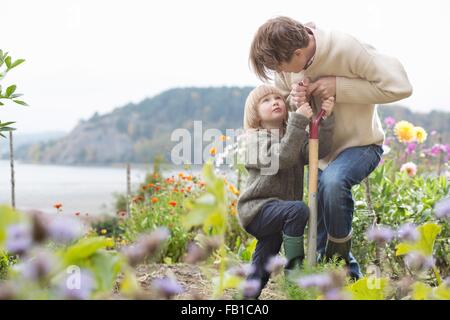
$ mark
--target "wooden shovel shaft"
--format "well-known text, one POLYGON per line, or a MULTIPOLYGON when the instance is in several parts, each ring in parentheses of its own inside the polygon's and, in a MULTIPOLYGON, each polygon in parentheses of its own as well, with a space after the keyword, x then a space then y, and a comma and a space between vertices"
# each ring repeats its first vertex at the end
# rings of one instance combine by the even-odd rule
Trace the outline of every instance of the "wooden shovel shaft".
POLYGON ((309 266, 314 266, 316 263, 317 233, 317 208, 318 202, 317 198, 318 184, 318 153, 319 143, 318 139, 309 139, 309 163, 308 176, 309 174, 308 183, 308 205, 310 210, 309 219, 307 250, 307 262, 309 266))

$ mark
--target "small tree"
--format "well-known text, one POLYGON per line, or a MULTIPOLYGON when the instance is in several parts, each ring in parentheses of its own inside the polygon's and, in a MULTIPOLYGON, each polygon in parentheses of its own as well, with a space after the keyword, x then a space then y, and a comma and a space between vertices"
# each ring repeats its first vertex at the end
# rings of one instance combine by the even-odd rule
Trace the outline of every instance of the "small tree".
MULTIPOLYGON (((25 61, 24 59, 18 59, 14 61, 12 59, 8 54, 8 52, 3 52, 3 50, 0 50, 0 81, 2 81, 10 70, 16 67, 25 61)), ((9 100, 14 102, 20 105, 27 106, 26 102, 16 99, 22 96, 22 94, 16 93, 16 85, 14 84, 8 86, 4 92, 0 83, 0 109, 4 104, 4 100, 9 100)), ((15 129, 9 126, 15 122, 2 122, 0 119, 0 136, 6 139, 6 136, 2 133, 15 130, 15 129)))

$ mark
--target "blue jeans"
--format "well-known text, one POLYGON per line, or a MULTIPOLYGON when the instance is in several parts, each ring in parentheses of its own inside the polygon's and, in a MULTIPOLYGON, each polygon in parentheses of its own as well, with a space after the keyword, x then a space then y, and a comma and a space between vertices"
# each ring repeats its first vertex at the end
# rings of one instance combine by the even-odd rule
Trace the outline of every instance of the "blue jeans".
MULTIPOLYGON (((351 238, 352 223, 354 207, 354 203, 351 191, 352 186, 358 184, 372 172, 376 168, 380 161, 383 150, 381 146, 373 144, 366 146, 352 147, 344 150, 323 171, 319 170, 318 201, 318 222, 317 249, 319 256, 323 256, 328 238, 339 240, 343 240, 351 238)), ((358 279, 361 275, 360 269, 357 261, 350 252, 347 261, 351 277, 358 279)))
POLYGON ((260 211, 244 229, 257 239, 257 244, 252 257, 252 263, 254 270, 248 277, 248 279, 256 279, 260 281, 260 289, 258 293, 250 298, 257 298, 268 281, 270 277, 270 273, 266 271, 266 266, 269 259, 279 253, 283 241, 282 234, 295 237, 303 236, 305 227, 309 216, 309 209, 307 205, 301 201, 288 201, 274 200, 265 204, 260 211))

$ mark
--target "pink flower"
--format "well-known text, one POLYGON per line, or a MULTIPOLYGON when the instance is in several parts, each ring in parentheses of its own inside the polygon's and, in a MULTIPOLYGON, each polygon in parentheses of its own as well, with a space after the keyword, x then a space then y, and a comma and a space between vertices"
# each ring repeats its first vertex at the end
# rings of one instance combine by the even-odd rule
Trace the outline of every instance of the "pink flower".
POLYGON ((394 126, 396 122, 396 120, 392 117, 388 117, 386 118, 385 118, 384 122, 387 127, 390 128, 394 126))
POLYGON ((417 168, 416 164, 415 164, 411 162, 407 162, 401 166, 400 172, 405 172, 411 177, 415 176, 417 172, 417 168))
POLYGON ((442 148, 440 144, 435 144, 431 149, 430 153, 431 155, 431 156, 435 157, 439 155, 439 154, 442 150, 442 148))
POLYGON ((407 147, 405 151, 408 155, 410 155, 415 152, 417 145, 417 144, 413 142, 414 143, 409 143, 408 142, 407 147))

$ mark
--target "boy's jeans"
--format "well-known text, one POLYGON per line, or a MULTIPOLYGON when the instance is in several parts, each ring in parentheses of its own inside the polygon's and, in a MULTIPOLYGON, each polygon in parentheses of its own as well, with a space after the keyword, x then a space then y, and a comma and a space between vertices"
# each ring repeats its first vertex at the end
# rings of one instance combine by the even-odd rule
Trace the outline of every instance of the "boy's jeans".
MULTIPOLYGON (((352 186, 358 184, 372 172, 376 168, 380 161, 383 150, 381 146, 372 144, 368 146, 354 147, 349 148, 341 152, 336 159, 332 161, 324 171, 319 170, 318 207, 318 219, 317 250, 321 257, 324 255, 327 240, 329 236, 335 239, 343 239, 350 236, 351 237, 354 203, 351 191, 352 186)), ((357 279, 362 275, 357 261, 350 252, 349 257, 349 261, 350 276, 357 279)))
POLYGON ((288 201, 274 200, 265 204, 259 212, 245 229, 249 233, 255 237, 258 241, 252 259, 252 264, 255 269, 248 277, 248 279, 255 279, 260 281, 260 289, 255 296, 245 298, 258 298, 262 290, 270 278, 270 274, 266 269, 267 263, 271 257, 277 255, 279 252, 283 241, 282 234, 295 237, 302 236, 309 216, 309 208, 301 201, 288 201))

